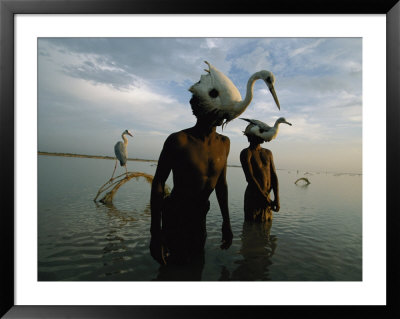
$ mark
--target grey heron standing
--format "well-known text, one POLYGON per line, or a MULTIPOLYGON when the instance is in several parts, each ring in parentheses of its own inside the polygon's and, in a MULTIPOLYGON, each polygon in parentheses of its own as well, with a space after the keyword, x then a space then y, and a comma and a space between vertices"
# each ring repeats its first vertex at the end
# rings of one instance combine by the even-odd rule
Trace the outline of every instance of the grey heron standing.
POLYGON ((121 134, 123 141, 119 141, 115 144, 114 149, 116 157, 116 160, 114 170, 112 176, 110 180, 113 180, 113 177, 119 160, 121 167, 125 167, 126 173, 127 176, 128 174, 126 164, 128 156, 127 151, 128 140, 125 136, 125 135, 129 135, 133 137, 133 136, 129 130, 126 130, 121 134))

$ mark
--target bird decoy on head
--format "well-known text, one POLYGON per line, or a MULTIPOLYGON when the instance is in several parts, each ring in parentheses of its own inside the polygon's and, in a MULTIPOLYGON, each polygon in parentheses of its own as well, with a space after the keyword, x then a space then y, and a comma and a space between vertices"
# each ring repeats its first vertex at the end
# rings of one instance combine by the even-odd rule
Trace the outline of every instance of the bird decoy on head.
POLYGON ((268 142, 275 138, 276 138, 277 134, 278 134, 279 124, 284 123, 289 125, 292 126, 292 124, 286 121, 285 117, 281 117, 276 120, 276 121, 273 127, 271 127, 265 123, 261 121, 253 119, 249 119, 241 118, 241 119, 250 123, 246 128, 244 132, 243 131, 244 135, 249 136, 255 136, 259 137, 265 141, 268 142))
POLYGON ((247 87, 245 99, 243 101, 238 89, 229 78, 209 63, 210 62, 205 61, 209 68, 204 70, 208 73, 201 76, 200 81, 191 86, 189 90, 192 94, 199 98, 201 105, 201 112, 204 114, 213 113, 220 119, 224 120, 222 127, 235 118, 244 112, 250 103, 253 97, 253 89, 255 81, 260 79, 264 81, 268 87, 279 110, 280 108, 280 104, 274 88, 275 78, 274 74, 272 72, 264 70, 254 73, 249 79, 247 83, 247 87))

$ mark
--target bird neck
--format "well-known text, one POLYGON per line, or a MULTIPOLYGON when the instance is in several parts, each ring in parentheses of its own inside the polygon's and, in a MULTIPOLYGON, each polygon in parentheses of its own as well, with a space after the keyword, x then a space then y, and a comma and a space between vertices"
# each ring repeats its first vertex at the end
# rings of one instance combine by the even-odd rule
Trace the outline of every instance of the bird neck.
POLYGON ((278 129, 280 122, 277 120, 274 125, 275 128, 278 129))
POLYGON ((128 144, 128 140, 125 136, 125 132, 123 135, 122 133, 122 138, 124 142, 124 145, 127 145, 128 144))
POLYGON ((254 84, 256 80, 260 79, 259 72, 252 74, 247 83, 246 91, 246 95, 244 99, 240 102, 237 103, 234 107, 235 116, 238 116, 244 112, 252 100, 253 96, 253 90, 254 84))

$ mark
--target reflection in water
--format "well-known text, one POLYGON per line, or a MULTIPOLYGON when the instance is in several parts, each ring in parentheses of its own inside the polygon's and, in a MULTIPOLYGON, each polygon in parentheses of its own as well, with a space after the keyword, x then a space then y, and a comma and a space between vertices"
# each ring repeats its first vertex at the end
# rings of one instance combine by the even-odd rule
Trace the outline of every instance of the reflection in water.
MULTIPOLYGON (((108 223, 109 229, 106 235, 106 239, 107 243, 102 251, 103 253, 102 259, 104 268, 100 277, 117 275, 123 273, 123 268, 122 263, 126 262, 125 257, 130 254, 123 238, 124 228, 128 227, 132 230, 132 223, 139 221, 127 213, 119 210, 111 203, 103 204, 101 205, 96 202, 96 206, 103 214, 105 206, 107 209, 108 223)), ((194 258, 193 258, 190 264, 180 265, 171 264, 166 266, 160 266, 157 277, 152 280, 162 281, 202 281, 202 273, 205 262, 204 252, 194 258)), ((150 214, 150 204, 149 202, 144 210, 144 214, 150 214)), ((137 211, 132 214, 138 215, 137 211)))
MULTIPOLYGON (((261 225, 243 225, 243 195, 247 184, 241 168, 228 168, 228 182, 230 190, 231 221, 235 237, 232 246, 227 251, 220 251, 221 229, 219 208, 216 196, 210 196, 211 208, 207 218, 207 239, 204 270, 201 265, 187 277, 204 281, 229 280, 261 280, 265 278, 276 281, 362 281, 362 180, 362 175, 335 175, 322 173, 309 176, 295 170, 289 174, 282 170, 278 170, 283 214, 275 214, 271 233, 279 238, 279 248, 274 251, 276 244, 274 237, 262 232, 261 225), (294 180, 305 175, 312 183, 307 187, 295 186, 294 180), (297 262, 304 259, 304 263, 297 262)), ((114 206, 96 205, 92 201, 108 174, 110 161, 104 160, 38 156, 38 224, 37 231, 38 281, 149 281, 166 278, 169 274, 154 261, 149 252, 150 229, 150 186, 141 176, 137 182, 133 179, 121 187, 114 199, 114 206)), ((154 174, 155 168, 144 162, 132 162, 133 171, 154 174)), ((168 181, 172 186, 172 175, 168 181)))
MULTIPOLYGON (((277 247, 277 237, 269 234, 272 226, 272 220, 261 223, 257 223, 249 221, 245 221, 243 225, 242 238, 242 246, 239 253, 243 256, 243 259, 235 262, 238 266, 231 274, 230 280, 240 281, 271 280, 269 273, 269 267, 272 263, 271 259, 277 247)), ((220 280, 227 280, 227 276, 226 269, 223 269, 222 271, 220 280)))
POLYGON ((143 212, 147 215, 150 216, 151 214, 151 207, 150 202, 147 204, 146 205, 143 212))
MULTIPOLYGON (((101 277, 121 274, 123 270, 122 264, 127 260, 128 250, 123 233, 124 226, 131 226, 129 224, 138 220, 128 214, 119 210, 111 203, 100 205, 96 202, 96 206, 99 210, 105 206, 107 207, 107 211, 108 221, 107 219, 108 228, 105 239, 106 244, 102 250, 102 257, 103 269, 100 275, 101 277)), ((104 214, 104 209, 100 211, 104 214)))
POLYGON ((158 276, 153 280, 162 281, 202 281, 202 274, 205 262, 204 252, 193 258, 189 264, 180 265, 174 264, 168 264, 164 266, 160 266, 158 276))
MULTIPOLYGON (((112 203, 108 203, 103 205, 104 208, 104 206, 108 208, 107 213, 108 216, 110 221, 114 221, 113 222, 118 220, 120 222, 119 227, 120 229, 124 226, 129 222, 134 222, 138 220, 125 212, 118 210, 112 203)), ((96 205, 98 208, 101 207, 97 202, 96 205)), ((132 213, 137 214, 134 210, 132 213)))
POLYGON ((107 234, 106 239, 108 243, 103 249, 103 264, 105 273, 103 274, 106 276, 110 276, 120 274, 122 270, 117 266, 124 262, 124 258, 121 253, 126 253, 126 246, 124 243, 124 238, 119 236, 117 230, 110 229, 110 232, 107 234))

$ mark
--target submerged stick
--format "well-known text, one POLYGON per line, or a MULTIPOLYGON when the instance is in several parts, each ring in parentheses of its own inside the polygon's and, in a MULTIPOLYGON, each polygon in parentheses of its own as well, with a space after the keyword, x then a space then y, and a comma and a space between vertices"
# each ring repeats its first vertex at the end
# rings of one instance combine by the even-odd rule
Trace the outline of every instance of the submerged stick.
MULTIPOLYGON (((154 176, 149 174, 141 172, 128 172, 128 174, 124 173, 109 181, 100 187, 99 191, 94 199, 95 202, 100 195, 100 194, 112 188, 111 191, 107 192, 104 196, 100 201, 105 204, 111 204, 116 193, 120 187, 133 178, 137 180, 142 176, 151 186, 154 176), (124 177, 120 179, 123 175, 124 177)), ((165 185, 165 193, 169 195, 170 191, 168 185, 165 185)))
POLYGON ((295 185, 296 184, 300 181, 302 180, 306 182, 306 185, 310 184, 310 182, 307 178, 303 177, 298 179, 295 181, 295 185))

